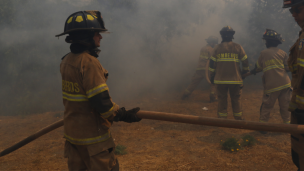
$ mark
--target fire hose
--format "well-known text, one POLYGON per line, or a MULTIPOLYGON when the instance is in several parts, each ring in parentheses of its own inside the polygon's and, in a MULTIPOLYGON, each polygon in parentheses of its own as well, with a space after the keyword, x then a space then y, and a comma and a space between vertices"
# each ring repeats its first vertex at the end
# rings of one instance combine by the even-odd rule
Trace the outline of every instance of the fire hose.
MULTIPOLYGON (((304 134, 304 125, 289 124, 266 123, 247 121, 233 120, 213 118, 207 117, 188 115, 177 114, 173 113, 156 112, 150 111, 139 111, 137 114, 138 117, 144 119, 156 120, 183 123, 200 125, 211 126, 231 128, 244 129, 263 131, 276 132, 289 133, 304 134)), ((4 150, 0 153, 0 157, 8 154, 14 151, 36 139, 43 135, 64 125, 63 119, 56 122, 44 128, 32 135, 19 142, 4 150)))

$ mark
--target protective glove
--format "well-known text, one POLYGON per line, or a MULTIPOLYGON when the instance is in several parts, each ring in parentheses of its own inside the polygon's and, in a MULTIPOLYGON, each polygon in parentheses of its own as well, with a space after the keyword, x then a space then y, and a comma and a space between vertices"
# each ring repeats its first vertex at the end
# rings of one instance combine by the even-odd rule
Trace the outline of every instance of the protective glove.
POLYGON ((210 80, 211 84, 214 84, 215 75, 213 74, 211 75, 210 76, 210 80))
POLYGON ((249 72, 254 75, 256 75, 256 68, 252 70, 249 72))
POLYGON ((138 118, 136 114, 140 109, 139 107, 131 109, 131 110, 126 111, 124 107, 120 108, 117 112, 115 118, 114 116, 114 121, 118 122, 119 121, 123 121, 129 123, 136 122, 138 122, 143 119, 139 118, 138 118))
POLYGON ((258 68, 257 64, 255 64, 255 68, 250 71, 251 74, 256 75, 257 73, 257 71, 256 71, 258 68))
POLYGON ((216 72, 210 72, 209 70, 208 77, 209 75, 209 79, 212 85, 213 83, 214 85, 215 73, 216 72))

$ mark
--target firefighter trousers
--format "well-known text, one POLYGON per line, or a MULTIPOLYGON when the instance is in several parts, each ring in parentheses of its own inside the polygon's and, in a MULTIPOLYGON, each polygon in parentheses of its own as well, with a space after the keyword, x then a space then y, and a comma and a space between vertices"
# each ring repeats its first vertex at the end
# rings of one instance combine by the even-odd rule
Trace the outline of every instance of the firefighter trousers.
MULTIPOLYGON (((291 136, 291 143, 292 159, 294 163, 298 168, 298 170, 304 171, 304 134, 296 134, 292 133, 291 136)), ((300 113, 292 112, 291 115, 291 124, 299 124, 304 125, 304 113, 300 113)))
MULTIPOLYGON (((203 70, 197 70, 193 77, 192 78, 190 85, 188 86, 184 93, 184 94, 188 96, 189 95, 192 93, 199 84, 201 81, 202 80, 206 78, 205 73, 205 71, 203 70)), ((210 100, 215 99, 216 99, 216 85, 214 84, 209 85, 211 86, 210 95, 210 100)))
POLYGON ((227 118, 228 114, 227 110, 228 102, 227 103, 228 97, 228 90, 230 94, 230 95, 233 112, 234 119, 241 120, 242 118, 243 113, 242 115, 241 98, 240 100, 241 97, 243 85, 237 84, 217 84, 218 102, 218 117, 221 118, 227 118))
POLYGON ((66 141, 65 146, 65 150, 64 154, 65 158, 68 158, 68 168, 70 171, 74 171, 91 170, 91 171, 96 170, 105 170, 110 171, 119 170, 119 166, 118 161, 114 153, 115 149, 116 148, 111 148, 94 155, 90 156, 89 151, 86 145, 76 145, 69 143, 71 142, 66 141))
POLYGON ((292 90, 289 88, 287 88, 282 90, 270 93, 271 94, 265 94, 263 95, 262 104, 260 110, 260 122, 268 122, 270 116, 270 112, 271 112, 274 106, 277 99, 278 99, 279 104, 280 108, 280 113, 284 123, 290 123, 290 112, 288 111, 289 103, 291 98, 291 94, 292 90))

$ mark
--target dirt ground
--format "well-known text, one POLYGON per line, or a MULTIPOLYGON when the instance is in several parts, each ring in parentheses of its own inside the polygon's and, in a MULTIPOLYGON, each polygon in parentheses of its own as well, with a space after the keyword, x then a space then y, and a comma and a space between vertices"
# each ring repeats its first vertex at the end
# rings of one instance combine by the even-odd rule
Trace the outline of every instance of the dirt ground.
MULTIPOLYGON (((285 133, 269 133, 265 135, 261 134, 257 131, 223 128, 148 120, 143 120, 139 123, 128 124, 123 122, 114 123, 111 130, 116 143, 126 146, 127 154, 118 156, 121 170, 236 170, 297 170, 291 161, 290 139, 290 135, 285 133), (246 134, 250 134, 256 138, 258 142, 255 146, 242 149, 238 152, 231 152, 223 150, 220 144, 221 141, 231 137, 235 137, 239 139, 246 134)), ((0 170, 67 170, 67 165, 66 160, 63 156, 64 139, 63 138, 63 128, 61 127, 43 136, 12 153, 0 158, 0 170)), ((167 112, 210 117, 216 117, 217 103, 208 103, 209 96, 208 89, 202 89, 195 90, 190 98, 184 101, 180 100, 181 92, 170 92, 163 94, 146 94, 134 101, 129 101, 117 102, 121 107, 124 106, 130 108, 139 106, 143 110, 167 112), (204 107, 208 107, 208 111, 201 110, 204 107)), ((46 126, 62 118, 62 112, 50 112, 46 113, 27 116, 10 117, 6 116, 0 116, 0 151, 1 151, 46 126)), ((243 110, 245 119, 251 121, 258 121, 262 95, 262 86, 244 86, 242 99, 243 103, 243 110)), ((277 103, 271 115, 270 123, 282 123, 277 103)), ((229 119, 233 119, 231 107, 229 109, 229 119)))

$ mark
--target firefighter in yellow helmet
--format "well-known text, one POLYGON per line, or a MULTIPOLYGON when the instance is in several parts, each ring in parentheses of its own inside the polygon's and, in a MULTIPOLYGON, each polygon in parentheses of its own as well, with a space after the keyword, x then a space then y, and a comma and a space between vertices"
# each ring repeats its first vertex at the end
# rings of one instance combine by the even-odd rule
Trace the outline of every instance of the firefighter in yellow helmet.
POLYGON ((233 112, 233 115, 236 120, 243 120, 243 116, 241 104, 241 97, 243 84, 243 80, 241 75, 249 72, 249 66, 247 56, 242 46, 236 43, 232 42, 235 32, 230 26, 225 26, 220 32, 222 39, 222 43, 216 46, 210 59, 209 73, 212 83, 217 85, 218 103, 218 114, 217 112, 219 118, 227 118, 228 114, 227 110, 227 106, 228 90, 230 95, 233 112), (240 67, 240 63, 242 64, 242 68, 240 67))
POLYGON ((62 85, 63 103, 65 107, 64 116, 64 138, 66 139, 64 156, 68 159, 68 166, 69 170, 120 170, 116 156, 114 155, 115 145, 111 135, 110 128, 114 121, 137 122, 142 120, 135 115, 141 109, 137 108, 129 110, 125 110, 125 108, 121 108, 113 102, 109 94, 109 89, 106 83, 108 76, 108 71, 102 66, 97 58, 99 51, 100 41, 103 37, 99 34, 107 31, 104 25, 103 19, 99 11, 80 11, 70 15, 67 19, 65 23, 64 33, 57 35, 57 37, 67 34, 69 34, 64 41, 71 44, 70 48, 71 52, 64 56, 60 65, 60 70, 62 78, 62 85))
MULTIPOLYGON (((290 79, 287 73, 289 70, 287 62, 289 56, 285 52, 276 47, 284 41, 281 35, 275 31, 270 29, 267 29, 263 36, 264 41, 265 39, 267 49, 263 50, 260 55, 254 69, 250 72, 254 75, 259 72, 263 71, 263 77, 264 93, 261 107, 260 112, 260 122, 268 122, 271 110, 272 110, 277 99, 279 103, 281 116, 284 123, 290 123, 290 112, 288 111, 288 107, 290 100, 292 88, 291 90, 291 84, 290 79)), ((259 131, 265 135, 266 131, 259 131)))
MULTIPOLYGON (((189 96, 194 90, 197 87, 201 80, 203 80, 206 76, 206 67, 207 63, 210 59, 213 49, 218 43, 218 38, 214 36, 210 36, 207 40, 206 38, 207 44, 207 45, 201 49, 200 54, 198 65, 196 69, 196 72, 192 78, 192 80, 190 84, 184 92, 182 96, 182 100, 183 100, 189 96)), ((213 102, 217 100, 216 93, 216 88, 214 84, 211 84, 210 97, 210 102, 213 102)))
MULTIPOLYGON (((289 111, 291 111, 291 124, 304 124, 304 47, 303 49, 304 43, 304 0, 283 0, 283 8, 290 8, 289 10, 297 23, 301 27, 302 31, 300 32, 298 40, 295 43, 290 49, 289 59, 288 60, 289 70, 291 71, 292 75, 291 85, 293 89, 291 101, 289 107, 289 111)), ((292 133, 291 136, 292 158, 294 163, 298 168, 298 170, 304 170, 304 134, 296 134, 292 133)))

